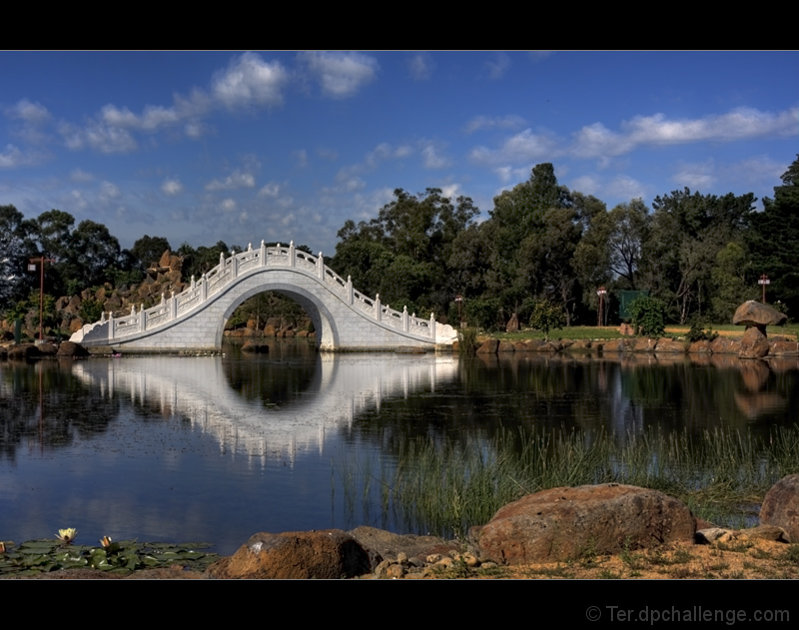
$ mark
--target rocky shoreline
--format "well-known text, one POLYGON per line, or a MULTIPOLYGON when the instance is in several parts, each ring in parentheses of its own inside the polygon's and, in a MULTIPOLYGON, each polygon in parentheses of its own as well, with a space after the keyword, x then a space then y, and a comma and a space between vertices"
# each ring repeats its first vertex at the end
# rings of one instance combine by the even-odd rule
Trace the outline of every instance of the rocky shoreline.
MULTIPOLYGON (((720 528, 696 518, 682 502, 659 491, 621 484, 604 484, 554 488, 531 494, 501 508, 489 522, 470 531, 467 541, 452 541, 433 536, 398 534, 371 527, 359 527, 350 531, 330 530, 255 534, 231 556, 221 558, 203 572, 186 570, 182 566, 131 572, 123 579, 209 579, 213 580, 268 579, 541 579, 552 578, 739 579, 745 577, 768 579, 799 579, 799 473, 782 478, 764 497, 758 526, 741 530, 720 528)), ((93 570, 78 569, 44 574, 27 579, 93 579, 121 577, 93 570)))

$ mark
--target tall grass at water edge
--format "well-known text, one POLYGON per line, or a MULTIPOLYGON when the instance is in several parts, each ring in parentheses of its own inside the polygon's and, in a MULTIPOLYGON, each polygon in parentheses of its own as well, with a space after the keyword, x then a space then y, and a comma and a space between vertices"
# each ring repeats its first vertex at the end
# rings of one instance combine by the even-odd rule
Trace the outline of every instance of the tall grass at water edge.
POLYGON ((716 429, 697 434, 685 432, 669 433, 653 430, 625 437, 579 431, 500 430, 494 439, 465 438, 459 443, 445 443, 432 438, 410 440, 393 456, 373 463, 351 461, 339 472, 344 480, 344 493, 351 508, 357 500, 374 504, 374 492, 378 492, 382 523, 392 521, 409 532, 464 537, 470 527, 487 523, 500 507, 529 493, 553 487, 615 482, 660 490, 683 501, 696 515, 720 526, 743 527, 754 524, 764 493, 784 475, 799 472, 799 426, 772 429, 766 436, 758 436, 746 430, 716 429))

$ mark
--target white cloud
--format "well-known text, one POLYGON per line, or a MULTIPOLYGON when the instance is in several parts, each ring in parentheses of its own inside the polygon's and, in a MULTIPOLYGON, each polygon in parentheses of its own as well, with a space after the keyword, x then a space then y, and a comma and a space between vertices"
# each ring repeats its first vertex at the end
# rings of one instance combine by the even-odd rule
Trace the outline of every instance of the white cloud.
POLYGON ((426 168, 435 169, 445 168, 450 165, 450 161, 439 154, 437 148, 432 144, 428 144, 422 148, 422 154, 424 161, 424 165, 426 168))
POLYGON ((100 186, 100 195, 101 199, 106 200, 115 199, 120 197, 121 193, 119 189, 116 185, 112 183, 107 181, 103 181, 100 186))
POLYGON ((480 115, 469 121, 466 126, 466 132, 470 134, 481 129, 514 129, 523 126, 525 122, 522 117, 515 115, 510 115, 499 117, 491 117, 480 115))
POLYGON ((247 172, 235 171, 222 180, 214 179, 205 186, 206 190, 229 190, 241 188, 252 188, 255 184, 255 179, 253 175, 247 172))
POLYGON ((738 108, 727 113, 694 119, 671 120, 661 113, 648 116, 637 116, 621 123, 619 131, 612 131, 599 122, 584 127, 574 134, 574 142, 571 151, 576 157, 591 157, 614 156, 629 152, 641 146, 684 144, 711 141, 729 141, 748 138, 797 135, 799 131, 796 121, 799 116, 799 107, 776 113, 764 112, 751 108, 738 108))
POLYGON ((680 166, 678 171, 672 175, 671 180, 676 183, 679 187, 687 187, 694 190, 709 189, 716 181, 716 177, 714 176, 715 166, 712 161, 702 163, 684 164, 680 166))
POLYGON ((411 77, 416 80, 427 80, 431 78, 433 70, 434 64, 430 55, 426 53, 416 53, 408 61, 408 65, 411 77))
POLYGON ((68 149, 77 150, 89 147, 102 153, 124 153, 132 151, 138 146, 132 135, 125 129, 108 125, 98 121, 92 121, 84 128, 79 128, 69 123, 61 123, 58 129, 68 149))
POLYGON ((260 189, 258 193, 259 196, 264 197, 277 198, 280 193, 280 185, 274 182, 269 182, 260 189))
POLYGON ((235 210, 236 206, 236 202, 230 198, 226 198, 220 204, 224 212, 229 212, 235 210))
POLYGON ((216 74, 213 79, 211 88, 213 97, 230 109, 255 105, 279 105, 284 101, 282 92, 289 77, 288 73, 278 61, 266 62, 257 54, 248 52, 233 60, 225 70, 216 74))
POLYGON ((183 191, 183 187, 180 181, 176 179, 167 179, 162 183, 161 187, 161 191, 165 194, 169 196, 173 196, 178 194, 183 191))
POLYGON ((499 79, 504 75, 510 66, 510 57, 504 53, 496 53, 489 61, 485 62, 489 74, 489 78, 494 80, 499 79))
POLYGON ((622 175, 617 177, 610 181, 606 188, 605 193, 612 196, 629 200, 637 198, 645 198, 647 193, 644 185, 631 177, 622 175))
POLYGON ((570 189, 584 194, 596 196, 600 194, 601 187, 597 177, 590 175, 584 175, 574 179, 570 185, 570 189))
POLYGON ((308 163, 308 159, 307 150, 303 149, 293 151, 292 155, 295 161, 297 166, 301 168, 305 168, 308 163))
POLYGON ((181 120, 177 111, 173 108, 158 106, 146 105, 141 115, 136 115, 127 108, 118 108, 110 103, 101 108, 100 117, 101 121, 108 126, 128 128, 151 132, 156 131, 163 127, 173 125, 181 120))
POLYGON ((460 194, 460 184, 449 184, 441 187, 442 193, 443 196, 452 200, 455 201, 460 194))
POLYGON ((357 92, 361 87, 375 78, 378 68, 378 63, 374 58, 360 53, 330 52, 313 51, 301 53, 299 57, 319 83, 323 94, 335 98, 343 98, 351 96, 357 92))
POLYGON ((75 168, 70 174, 70 180, 77 182, 88 182, 93 181, 94 177, 91 173, 84 171, 79 168, 75 168))
POLYGON ((7 109, 8 116, 19 119, 31 124, 40 124, 49 120, 52 117, 46 107, 38 103, 34 103, 26 99, 22 99, 13 106, 7 109))
POLYGON ((23 154, 18 147, 8 144, 2 152, 0 152, 0 168, 14 168, 26 162, 23 154))
POLYGON ((530 162, 546 158, 550 159, 560 154, 555 139, 539 134, 534 133, 529 128, 507 139, 501 148, 494 150, 483 147, 477 147, 471 151, 470 156, 474 162, 490 165, 498 165, 508 163, 530 162))

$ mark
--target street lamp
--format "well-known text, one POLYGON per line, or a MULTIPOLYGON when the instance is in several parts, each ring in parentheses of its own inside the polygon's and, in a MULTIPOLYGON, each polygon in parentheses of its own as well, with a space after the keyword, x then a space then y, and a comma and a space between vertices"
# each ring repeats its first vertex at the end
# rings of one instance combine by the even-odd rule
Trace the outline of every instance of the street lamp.
POLYGON ((463 328, 462 309, 463 296, 459 294, 455 297, 455 301, 458 305, 459 317, 459 326, 463 328))
POLYGON ((762 288, 762 303, 766 304, 766 286, 770 284, 770 280, 766 274, 762 274, 759 279, 758 283, 762 288))
POLYGON ((607 292, 606 288, 604 286, 600 286, 596 293, 599 299, 598 320, 598 326, 602 326, 603 322, 604 308, 604 299, 607 292))

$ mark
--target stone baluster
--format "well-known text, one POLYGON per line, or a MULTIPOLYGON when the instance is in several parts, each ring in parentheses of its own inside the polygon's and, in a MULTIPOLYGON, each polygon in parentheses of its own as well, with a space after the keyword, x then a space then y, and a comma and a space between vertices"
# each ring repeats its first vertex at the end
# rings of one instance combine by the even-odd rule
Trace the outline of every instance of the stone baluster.
POLYGON ((237 255, 235 252, 231 252, 231 260, 232 278, 235 279, 238 275, 238 264, 239 260, 237 255))
POLYGON ((407 305, 403 307, 402 318, 402 328, 404 332, 408 332, 409 328, 409 317, 407 309, 407 305))
POLYGON ((375 318, 378 322, 382 320, 382 309, 380 300, 379 293, 375 296, 374 307, 374 314, 375 318))
POLYGON ((436 322, 435 318, 434 313, 431 312, 430 319, 430 336, 432 340, 435 340, 435 332, 436 322))
POLYGON ((345 287, 347 295, 348 304, 352 305, 354 301, 354 293, 352 281, 350 275, 347 276, 347 282, 345 287))
POLYGON ((177 300, 173 289, 171 293, 170 302, 170 319, 175 320, 177 317, 177 300))
POLYGON ((289 245, 289 264, 291 268, 296 267, 296 252, 295 247, 293 239, 289 245))
POLYGON ((109 311, 108 318, 108 337, 109 341, 113 341, 115 334, 115 322, 112 311, 109 311))
POLYGON ((267 262, 267 251, 265 241, 261 239, 260 250, 260 266, 266 266, 267 262))
POLYGON ((324 281, 325 277, 325 267, 323 255, 320 250, 317 260, 317 264, 318 276, 321 281, 324 281))
POLYGON ((146 326, 147 314, 144 307, 143 303, 140 304, 139 328, 141 332, 146 331, 146 326))

